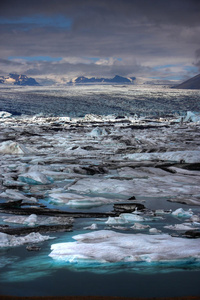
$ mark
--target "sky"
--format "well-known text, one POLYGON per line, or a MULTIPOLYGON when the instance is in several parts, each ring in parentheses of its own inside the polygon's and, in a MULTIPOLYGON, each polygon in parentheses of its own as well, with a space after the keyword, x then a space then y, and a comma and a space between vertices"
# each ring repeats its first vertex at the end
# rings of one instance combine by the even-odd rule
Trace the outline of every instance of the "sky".
POLYGON ((50 82, 54 80, 62 82, 78 76, 112 77, 116 75, 128 77, 144 78, 164 80, 178 80, 182 81, 200 73, 200 0, 61 0, 1 0, 0 5, 0 75, 11 73, 25 74, 30 77, 45 79, 50 82))

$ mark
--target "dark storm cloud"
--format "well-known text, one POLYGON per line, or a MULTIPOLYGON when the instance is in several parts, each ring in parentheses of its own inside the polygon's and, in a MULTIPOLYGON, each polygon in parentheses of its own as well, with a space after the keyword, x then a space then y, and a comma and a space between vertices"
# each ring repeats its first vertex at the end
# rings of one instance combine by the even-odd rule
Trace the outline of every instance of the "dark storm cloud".
POLYGON ((125 75, 132 74, 137 71, 139 75, 150 74, 155 72, 152 66, 172 64, 193 64, 195 57, 195 52, 200 44, 200 28, 199 24, 200 6, 200 0, 103 0, 99 1, 93 0, 49 0, 19 1, 5 0, 0 3, 0 56, 4 59, 11 57, 35 56, 68 57, 77 57, 103 58, 116 57, 121 59, 120 63, 112 63, 114 65, 89 63, 71 63, 35 62, 30 64, 26 62, 18 69, 30 72, 34 70, 37 74, 66 74, 74 72, 95 75, 117 74, 125 75))

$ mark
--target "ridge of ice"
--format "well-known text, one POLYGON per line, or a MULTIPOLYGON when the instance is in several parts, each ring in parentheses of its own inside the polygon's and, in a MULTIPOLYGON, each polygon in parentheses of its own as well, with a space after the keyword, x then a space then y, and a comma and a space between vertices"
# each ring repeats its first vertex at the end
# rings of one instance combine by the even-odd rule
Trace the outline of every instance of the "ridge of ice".
POLYGON ((200 162, 200 151, 198 150, 187 150, 183 151, 170 151, 162 153, 158 152, 150 153, 141 153, 127 154, 122 157, 137 161, 148 160, 156 160, 173 161, 178 162, 183 161, 186 163, 196 163, 200 162))

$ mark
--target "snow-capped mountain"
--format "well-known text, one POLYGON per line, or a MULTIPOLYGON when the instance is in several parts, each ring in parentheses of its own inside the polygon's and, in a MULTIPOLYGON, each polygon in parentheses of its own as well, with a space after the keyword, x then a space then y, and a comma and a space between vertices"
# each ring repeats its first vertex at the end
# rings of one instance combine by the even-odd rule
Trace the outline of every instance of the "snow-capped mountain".
POLYGON ((27 75, 22 75, 10 73, 8 76, 0 76, 0 83, 2 84, 6 84, 20 85, 22 86, 27 85, 31 86, 38 85, 40 84, 33 78, 25 76, 27 75))
POLYGON ((128 78, 117 75, 115 77, 111 78, 100 78, 92 77, 90 78, 83 76, 78 77, 73 80, 72 80, 68 83, 79 84, 91 84, 95 83, 100 84, 98 83, 113 84, 133 84, 135 79, 137 79, 134 77, 128 78))

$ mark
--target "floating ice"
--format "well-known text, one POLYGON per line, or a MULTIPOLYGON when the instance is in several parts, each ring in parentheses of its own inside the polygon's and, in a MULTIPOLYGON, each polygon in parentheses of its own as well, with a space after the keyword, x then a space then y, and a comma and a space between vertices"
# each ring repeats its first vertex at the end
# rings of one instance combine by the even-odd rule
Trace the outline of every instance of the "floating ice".
POLYGON ((19 237, 12 235, 10 235, 3 233, 0 232, 0 247, 10 247, 19 246, 28 243, 36 243, 44 241, 49 239, 53 239, 53 237, 48 236, 44 236, 39 233, 36 233, 34 232, 22 237, 21 236, 19 237))
POLYGON ((32 214, 33 215, 27 216, 20 216, 22 215, 16 216, 12 216, 4 218, 3 217, 3 221, 9 223, 22 224, 30 226, 38 225, 42 225, 61 224, 70 224, 73 222, 73 218, 67 217, 53 217, 47 216, 49 217, 32 214))
POLYGON ((191 259, 192 256, 195 259, 200 259, 200 239, 189 239, 172 237, 166 234, 149 235, 145 234, 127 234, 119 233, 112 231, 102 230, 90 233, 79 235, 73 237, 77 242, 70 242, 66 243, 54 244, 50 247, 52 251, 49 255, 54 259, 64 261, 68 263, 77 263, 91 261, 95 262, 96 261, 103 263, 108 262, 134 262, 142 261, 150 263, 157 261, 171 261, 191 259))
POLYGON ((118 201, 115 199, 109 199, 101 197, 90 197, 76 194, 63 192, 64 193, 56 192, 56 191, 49 194, 50 200, 55 203, 64 203, 72 207, 77 207, 75 208, 82 207, 92 207, 99 206, 118 201))
POLYGON ((172 213, 173 216, 181 217, 185 218, 189 218, 193 216, 193 213, 191 209, 190 209, 187 211, 186 211, 181 208, 178 209, 173 212, 172 213))
POLYGON ((138 230, 142 230, 150 228, 150 226, 149 225, 145 225, 138 223, 134 223, 134 225, 130 227, 133 229, 138 230))
POLYGON ((1 193, 0 196, 2 198, 4 198, 8 199, 6 198, 13 200, 24 200, 26 202, 32 202, 34 203, 38 201, 33 197, 30 198, 26 196, 20 192, 16 190, 8 189, 6 191, 1 193))
POLYGON ((149 231, 151 234, 158 234, 162 232, 156 228, 150 228, 149 231))
POLYGON ((118 224, 123 224, 132 223, 136 221, 136 222, 141 221, 141 222, 145 220, 143 217, 135 214, 129 213, 123 213, 118 217, 108 217, 108 220, 104 223, 113 225, 118 224))
POLYGON ((22 174, 18 177, 20 181, 24 182, 31 185, 44 184, 44 185, 53 183, 53 179, 38 171, 34 171, 30 172, 22 174))
POLYGON ((194 227, 191 223, 184 223, 182 224, 169 225, 163 227, 171 230, 190 230, 194 229, 192 230, 198 229, 198 227, 194 227))
POLYGON ((10 141, 5 141, 1 143, 0 144, 0 153, 7 154, 27 154, 31 153, 29 149, 28 149, 24 146, 16 142, 10 141))
POLYGON ((90 226, 85 227, 82 229, 89 230, 97 230, 98 228, 97 224, 94 223, 90 226))

